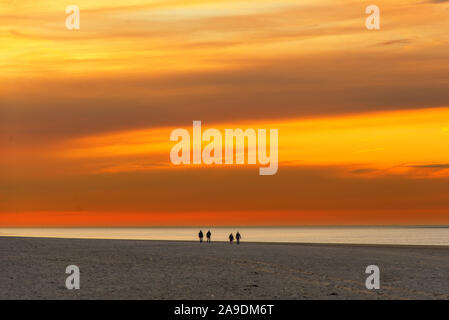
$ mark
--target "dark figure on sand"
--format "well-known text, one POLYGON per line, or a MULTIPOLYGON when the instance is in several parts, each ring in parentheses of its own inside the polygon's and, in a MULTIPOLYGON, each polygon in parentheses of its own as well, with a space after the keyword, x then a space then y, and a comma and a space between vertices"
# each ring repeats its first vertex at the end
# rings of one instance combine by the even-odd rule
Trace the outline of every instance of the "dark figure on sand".
POLYGON ((210 243, 211 241, 211 234, 210 230, 209 230, 206 235, 207 239, 207 243, 210 243))
POLYGON ((203 233, 201 229, 198 235, 200 242, 203 242, 203 233))
POLYGON ((234 237, 232 233, 229 235, 229 240, 231 245, 232 244, 234 239, 234 237))
POLYGON ((240 242, 241 236, 239 232, 236 233, 236 239, 238 245, 240 242))

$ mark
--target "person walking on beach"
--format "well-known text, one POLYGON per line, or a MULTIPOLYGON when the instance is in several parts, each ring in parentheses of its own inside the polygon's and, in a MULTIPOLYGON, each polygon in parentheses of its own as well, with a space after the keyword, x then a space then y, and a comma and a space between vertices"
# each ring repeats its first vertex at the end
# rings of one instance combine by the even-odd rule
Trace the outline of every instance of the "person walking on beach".
POLYGON ((207 243, 210 243, 211 241, 211 233, 209 229, 206 235, 207 239, 207 243))
POLYGON ((236 234, 236 238, 237 244, 239 244, 241 237, 240 233, 238 231, 236 234))
POLYGON ((203 241, 203 233, 201 229, 198 235, 200 242, 201 244, 203 241))
POLYGON ((231 245, 232 244, 234 239, 234 237, 232 233, 229 235, 229 240, 231 245))

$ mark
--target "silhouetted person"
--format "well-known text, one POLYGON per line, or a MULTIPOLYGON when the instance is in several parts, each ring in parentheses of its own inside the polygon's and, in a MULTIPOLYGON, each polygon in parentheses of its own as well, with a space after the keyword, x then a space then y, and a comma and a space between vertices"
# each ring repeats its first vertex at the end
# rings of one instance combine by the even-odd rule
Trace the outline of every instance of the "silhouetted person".
POLYGON ((203 233, 200 229, 200 231, 198 235, 200 242, 203 242, 203 233))
POLYGON ((211 234, 210 230, 209 230, 206 235, 207 239, 207 243, 210 243, 211 241, 211 234))
POLYGON ((237 244, 239 244, 241 237, 240 233, 238 231, 236 234, 236 238, 237 244))
POLYGON ((231 245, 232 244, 234 239, 234 237, 232 233, 229 235, 229 240, 231 245))

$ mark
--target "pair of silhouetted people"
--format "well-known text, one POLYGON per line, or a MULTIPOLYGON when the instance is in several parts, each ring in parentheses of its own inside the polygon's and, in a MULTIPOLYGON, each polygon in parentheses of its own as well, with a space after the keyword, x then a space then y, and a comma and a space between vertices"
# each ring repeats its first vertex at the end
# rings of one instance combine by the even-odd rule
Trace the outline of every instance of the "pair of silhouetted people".
MULTIPOLYGON (((235 237, 238 245, 240 242, 241 236, 239 232, 237 232, 236 235, 236 237, 235 237)), ((234 239, 234 237, 232 233, 229 236, 229 240, 231 245, 232 244, 234 239)))
MULTIPOLYGON (((206 233, 207 243, 210 243, 211 241, 211 234, 210 230, 206 233)), ((203 233, 201 229, 198 235, 200 242, 203 242, 203 233)))

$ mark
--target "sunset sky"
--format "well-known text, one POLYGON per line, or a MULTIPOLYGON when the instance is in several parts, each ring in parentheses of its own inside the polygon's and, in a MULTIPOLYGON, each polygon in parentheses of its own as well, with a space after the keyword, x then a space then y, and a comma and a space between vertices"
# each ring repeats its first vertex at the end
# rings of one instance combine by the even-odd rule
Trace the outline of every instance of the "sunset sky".
POLYGON ((449 0, 356 1, 342 0, 266 0, 252 1, 230 0, 95 0, 0 0, 0 226, 99 226, 274 225, 386 225, 449 224, 449 0), (170 163, 170 132, 178 127, 192 130, 192 120, 201 120, 204 128, 279 129, 279 169, 275 176, 259 176, 258 165, 203 165, 175 166, 170 163), (380 7, 381 30, 367 30, 365 8, 372 3, 380 7), (80 6, 81 30, 67 30, 65 8, 72 4, 80 6))

